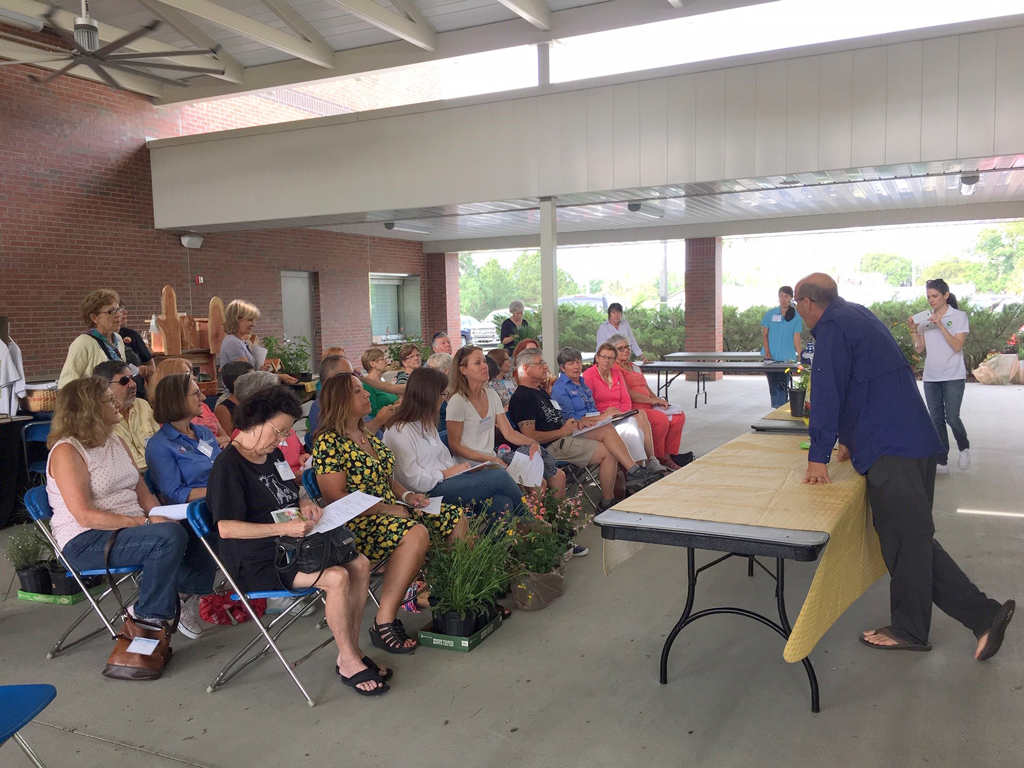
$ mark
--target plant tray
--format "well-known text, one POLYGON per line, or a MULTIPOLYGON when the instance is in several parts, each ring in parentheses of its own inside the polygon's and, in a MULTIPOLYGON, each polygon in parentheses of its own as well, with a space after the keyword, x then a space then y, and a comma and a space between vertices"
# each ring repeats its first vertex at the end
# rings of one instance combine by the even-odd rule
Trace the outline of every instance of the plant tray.
POLYGON ((501 625, 503 617, 500 613, 487 625, 468 637, 462 637, 446 635, 433 632, 433 622, 417 633, 420 647, 435 648, 463 653, 469 653, 501 625))
MULTIPOLYGON (((85 595, 82 591, 71 595, 63 595, 41 594, 18 590, 17 595, 19 600, 23 600, 41 603, 65 605, 75 605, 86 600, 85 595)), ((94 597, 102 593, 105 585, 101 584, 90 589, 90 592, 94 597)))

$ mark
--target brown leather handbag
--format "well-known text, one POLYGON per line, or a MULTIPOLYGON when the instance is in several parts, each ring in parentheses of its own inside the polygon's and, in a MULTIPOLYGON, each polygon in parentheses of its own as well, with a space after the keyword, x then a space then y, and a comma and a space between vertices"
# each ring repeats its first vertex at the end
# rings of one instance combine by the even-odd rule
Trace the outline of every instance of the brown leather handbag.
POLYGON ((108 659, 102 674, 108 678, 124 680, 155 680, 160 677, 172 654, 170 639, 177 627, 178 614, 172 622, 142 619, 131 616, 124 605, 114 577, 110 572, 109 557, 119 531, 114 530, 105 547, 104 554, 107 580, 115 599, 121 607, 123 623, 115 639, 115 646, 108 659), (157 640, 157 646, 150 655, 127 652, 128 647, 135 638, 145 638, 157 640))

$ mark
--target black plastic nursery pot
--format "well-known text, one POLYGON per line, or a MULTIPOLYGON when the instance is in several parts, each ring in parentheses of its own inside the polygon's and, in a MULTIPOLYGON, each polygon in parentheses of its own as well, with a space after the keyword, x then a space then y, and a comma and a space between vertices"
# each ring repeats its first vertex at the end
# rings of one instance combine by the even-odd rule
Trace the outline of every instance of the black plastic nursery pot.
POLYGON ((22 591, 30 593, 48 595, 53 594, 53 586, 49 569, 45 565, 40 565, 35 567, 16 571, 22 591))
POLYGON ((790 412, 793 417, 801 418, 804 416, 806 391, 801 389, 790 389, 788 392, 789 396, 790 412))
POLYGON ((457 612, 447 612, 443 613, 432 611, 434 632, 455 637, 469 637, 489 622, 487 614, 479 616, 469 615, 464 618, 457 612))

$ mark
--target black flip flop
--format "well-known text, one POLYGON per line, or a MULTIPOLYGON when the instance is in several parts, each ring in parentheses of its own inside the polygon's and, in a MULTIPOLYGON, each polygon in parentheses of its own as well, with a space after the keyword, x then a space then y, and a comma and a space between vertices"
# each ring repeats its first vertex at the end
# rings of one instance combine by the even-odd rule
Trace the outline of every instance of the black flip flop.
POLYGON ((387 671, 382 677, 379 673, 380 666, 369 657, 365 656, 361 659, 367 667, 378 671, 378 674, 384 682, 390 680, 394 673, 394 670, 386 667, 387 671))
POLYGON ((987 633, 988 640, 984 649, 978 660, 985 661, 993 657, 1000 649, 1007 628, 1013 616, 1015 609, 1015 604, 1014 600, 1007 600, 997 613, 992 625, 987 633))
POLYGON ((341 680, 345 685, 353 688, 359 695, 368 696, 379 696, 384 694, 390 690, 390 686, 382 681, 379 675, 378 669, 375 667, 366 669, 357 673, 351 677, 346 677, 339 674, 341 680), (377 687, 371 690, 364 690, 357 687, 360 683, 377 682, 377 687))
POLYGON ((881 645, 870 642, 862 634, 859 639, 863 644, 873 649, 888 651, 906 651, 925 652, 933 650, 931 644, 919 644, 907 641, 899 637, 892 631, 891 627, 884 627, 875 630, 875 634, 879 634, 896 642, 892 645, 881 645))

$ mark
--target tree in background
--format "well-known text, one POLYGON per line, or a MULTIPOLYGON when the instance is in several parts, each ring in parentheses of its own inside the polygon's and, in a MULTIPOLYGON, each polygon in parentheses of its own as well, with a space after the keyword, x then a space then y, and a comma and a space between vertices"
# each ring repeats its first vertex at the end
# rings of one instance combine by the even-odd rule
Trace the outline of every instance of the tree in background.
POLYGON ((951 284, 973 283, 977 291, 985 293, 1007 293, 1024 296, 1024 222, 1014 222, 981 231, 972 252, 968 257, 948 259, 935 262, 922 271, 918 284, 922 284, 929 279, 940 278, 951 284))
MULTIPOLYGON (((479 319, 496 309, 506 309, 512 300, 518 299, 529 305, 539 304, 541 300, 541 272, 539 251, 526 251, 518 256, 510 269, 504 269, 494 257, 479 267, 475 265, 471 254, 466 253, 460 254, 460 312, 479 319)), ((581 288, 566 271, 558 269, 558 295, 563 296, 581 293, 581 288)))
POLYGON ((887 284, 896 287, 912 285, 913 273, 913 266, 911 260, 898 254, 886 253, 870 253, 862 257, 860 267, 862 273, 877 273, 885 276, 887 284))
MULTIPOLYGON (((529 305, 541 304, 541 255, 539 251, 525 251, 517 257, 511 268, 511 278, 516 294, 508 297, 501 306, 507 308, 509 302, 517 298, 529 305)), ((581 293, 581 288, 571 276, 564 270, 559 268, 557 274, 557 296, 568 296, 581 293)))

